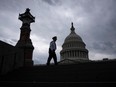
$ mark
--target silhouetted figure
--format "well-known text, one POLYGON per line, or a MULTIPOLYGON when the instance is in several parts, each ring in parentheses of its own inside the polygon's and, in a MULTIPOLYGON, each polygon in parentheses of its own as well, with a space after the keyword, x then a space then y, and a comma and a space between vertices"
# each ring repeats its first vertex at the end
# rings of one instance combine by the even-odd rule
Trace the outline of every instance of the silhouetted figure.
POLYGON ((49 52, 49 56, 47 61, 47 65, 49 65, 52 58, 53 58, 55 65, 57 65, 57 57, 55 52, 57 48, 56 45, 56 43, 55 43, 57 39, 57 37, 55 35, 52 39, 54 40, 50 42, 49 52))

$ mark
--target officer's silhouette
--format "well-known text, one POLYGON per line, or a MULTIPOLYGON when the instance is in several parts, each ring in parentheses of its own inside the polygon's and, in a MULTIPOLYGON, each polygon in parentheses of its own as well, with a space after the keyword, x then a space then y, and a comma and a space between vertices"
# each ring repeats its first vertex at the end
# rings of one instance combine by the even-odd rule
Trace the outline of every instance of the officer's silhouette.
POLYGON ((47 65, 49 65, 52 58, 53 58, 55 65, 57 65, 57 57, 55 52, 57 48, 56 45, 56 43, 55 43, 57 39, 57 37, 55 35, 52 39, 54 40, 50 42, 49 52, 49 56, 47 61, 47 65))

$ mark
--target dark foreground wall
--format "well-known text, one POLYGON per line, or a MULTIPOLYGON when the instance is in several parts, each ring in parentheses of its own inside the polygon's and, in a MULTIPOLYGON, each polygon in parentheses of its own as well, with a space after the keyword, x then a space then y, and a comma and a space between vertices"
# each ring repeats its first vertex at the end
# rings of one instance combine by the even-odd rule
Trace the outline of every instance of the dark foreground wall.
POLYGON ((76 64, 64 65, 56 65, 58 66, 53 65, 47 66, 45 65, 41 66, 43 65, 34 66, 22 67, 14 70, 5 75, 0 77, 0 86, 6 87, 6 86, 10 87, 9 86, 19 87, 23 86, 30 87, 40 87, 42 84, 42 87, 47 87, 51 86, 56 87, 90 87, 105 87, 109 85, 111 87, 114 83, 115 85, 114 87, 116 87, 116 64, 116 60, 109 60, 107 61, 103 61, 89 62, 76 64), (102 84, 102 83, 106 85, 105 86, 103 85, 102 84), (101 85, 103 86, 98 86, 101 85))
POLYGON ((113 60, 109 61, 105 61, 93 62, 89 62, 77 64, 63 65, 55 65, 57 66, 53 65, 47 66, 46 65, 40 66, 24 67, 17 69, 6 75, 5 76, 4 81, 17 81, 22 82, 20 81, 25 82, 34 82, 32 81, 37 82, 116 82, 116 60, 113 60))
POLYGON ((14 69, 15 68, 21 67, 23 64, 24 58, 24 54, 23 50, 16 48, 13 46, 2 41, 0 41, 0 75, 3 74, 5 74, 10 71, 14 69))

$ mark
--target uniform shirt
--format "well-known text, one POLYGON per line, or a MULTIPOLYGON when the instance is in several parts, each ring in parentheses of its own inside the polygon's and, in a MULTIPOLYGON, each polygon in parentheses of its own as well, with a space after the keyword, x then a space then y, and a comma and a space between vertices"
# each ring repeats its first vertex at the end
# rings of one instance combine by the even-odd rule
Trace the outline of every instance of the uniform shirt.
POLYGON ((50 48, 52 52, 54 50, 55 52, 56 48, 56 43, 53 41, 50 42, 50 48))

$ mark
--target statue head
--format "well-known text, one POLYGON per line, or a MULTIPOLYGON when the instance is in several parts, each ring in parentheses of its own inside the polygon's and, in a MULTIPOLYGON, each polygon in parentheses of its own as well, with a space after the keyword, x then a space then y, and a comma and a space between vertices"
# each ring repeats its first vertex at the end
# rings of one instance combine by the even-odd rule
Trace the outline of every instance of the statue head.
POLYGON ((28 8, 27 7, 26 12, 30 12, 30 9, 28 8))

